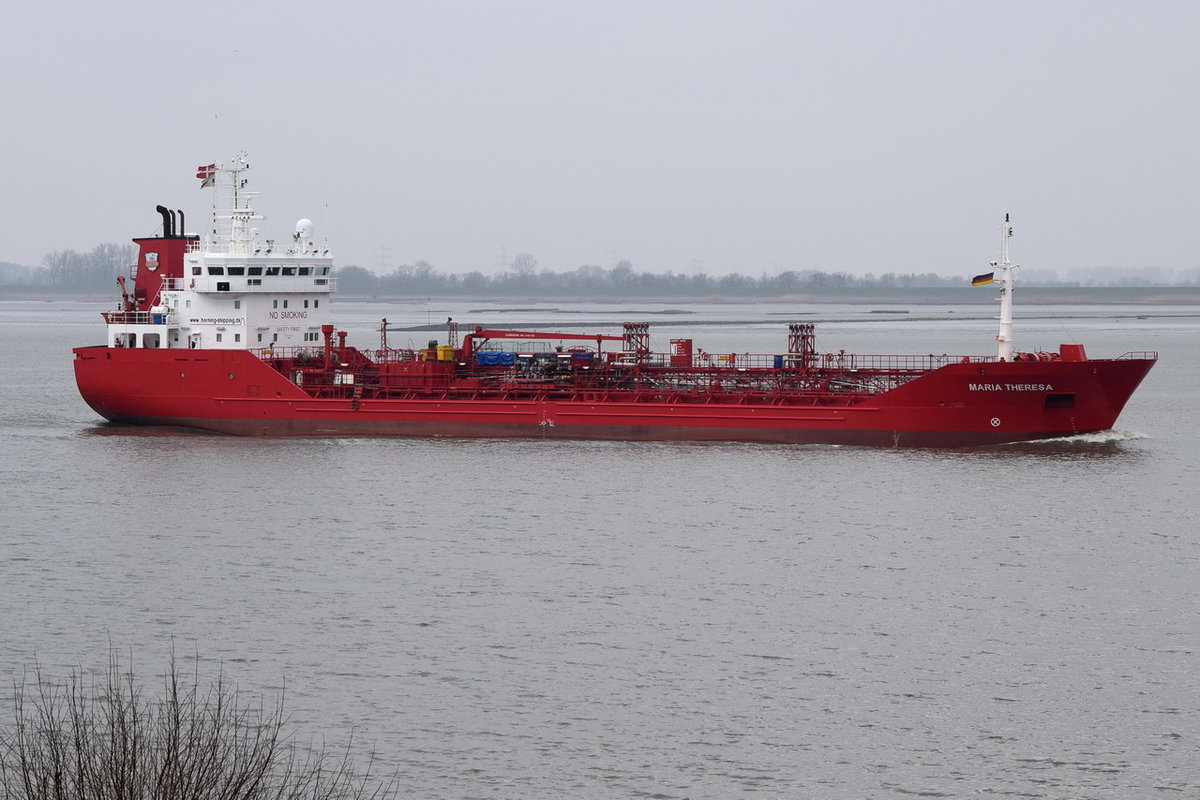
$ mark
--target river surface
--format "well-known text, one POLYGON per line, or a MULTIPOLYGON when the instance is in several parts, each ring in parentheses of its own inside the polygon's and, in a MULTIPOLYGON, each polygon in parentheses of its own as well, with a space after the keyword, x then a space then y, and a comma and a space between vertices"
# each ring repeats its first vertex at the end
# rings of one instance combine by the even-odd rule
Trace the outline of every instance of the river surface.
MULTIPOLYGON (((0 704, 33 661, 49 676, 105 668, 110 645, 155 688, 172 648, 213 678, 219 668, 245 692, 274 696, 284 684, 290 722, 301 736, 370 746, 411 798, 1133 798, 1200 797, 1200 309, 1175 306, 1018 307, 1019 349, 1047 349, 1078 340, 1094 358, 1157 349, 1161 358, 1110 434, 969 451, 721 444, 379 439, 257 440, 103 425, 74 390, 70 347, 104 341, 97 299, 0 299, 0 509, 0 704)), ((820 351, 987 354, 996 335, 990 307, 700 306, 625 305, 548 304, 541 310, 507 311, 490 304, 339 302, 335 314, 355 345, 375 347, 380 317, 400 329, 457 319, 510 328, 533 322, 615 333, 624 319, 652 321, 656 350, 685 335, 709 352, 782 352, 788 321, 817 321, 820 351)), ((392 331, 391 345, 425 344, 436 332, 392 331)))

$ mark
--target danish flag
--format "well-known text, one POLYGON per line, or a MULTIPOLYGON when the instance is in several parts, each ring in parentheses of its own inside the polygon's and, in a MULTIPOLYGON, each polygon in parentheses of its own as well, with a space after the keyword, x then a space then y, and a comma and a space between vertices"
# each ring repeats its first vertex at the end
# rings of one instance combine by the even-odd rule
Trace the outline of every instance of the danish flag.
POLYGON ((202 165, 197 167, 196 177, 202 181, 202 188, 211 186, 215 183, 216 167, 216 163, 206 165, 202 165))

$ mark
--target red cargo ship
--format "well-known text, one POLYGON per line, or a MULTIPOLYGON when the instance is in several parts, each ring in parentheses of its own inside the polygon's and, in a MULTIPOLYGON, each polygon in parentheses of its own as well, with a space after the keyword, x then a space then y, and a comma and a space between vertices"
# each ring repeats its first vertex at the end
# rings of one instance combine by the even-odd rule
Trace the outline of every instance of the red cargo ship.
POLYGON ((999 352, 992 356, 862 355, 817 352, 812 323, 790 324, 784 350, 768 355, 712 355, 694 347, 691 339, 673 339, 671 353, 651 353, 648 324, 628 323, 620 336, 485 329, 477 327, 462 335, 448 322, 447 343, 416 350, 389 347, 384 319, 378 348, 358 349, 327 320, 334 281, 330 251, 314 241, 311 221, 300 220, 290 242, 258 241, 244 175, 248 165, 242 153, 229 164, 201 166, 198 177, 214 187, 213 222, 205 241, 184 231, 184 215, 160 206, 162 236, 135 239, 140 251, 129 282, 122 277, 119 309, 105 313, 106 344, 75 348, 75 374, 82 397, 98 414, 115 423, 177 426, 250 436, 329 436, 362 435, 567 438, 619 440, 713 440, 891 446, 978 446, 1109 430, 1158 357, 1154 352, 1129 353, 1113 359, 1090 359, 1081 345, 1062 345, 1057 353, 1020 353, 1012 340, 1012 269, 1008 256, 1009 225, 1002 229, 1001 261, 974 282, 1000 285, 999 352))

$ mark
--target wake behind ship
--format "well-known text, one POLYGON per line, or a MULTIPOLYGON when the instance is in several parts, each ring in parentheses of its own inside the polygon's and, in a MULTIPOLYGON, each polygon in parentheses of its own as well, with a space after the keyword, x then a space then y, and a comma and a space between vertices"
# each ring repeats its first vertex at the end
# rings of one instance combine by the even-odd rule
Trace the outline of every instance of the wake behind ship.
POLYGON ((250 167, 241 153, 228 164, 203 165, 196 176, 214 189, 212 224, 205 238, 184 232, 184 214, 158 205, 163 235, 134 239, 140 250, 115 310, 104 313, 106 343, 74 349, 76 380, 83 399, 106 420, 126 424, 178 426, 248 436, 344 436, 353 435, 568 438, 618 440, 712 440, 890 446, 963 447, 1057 437, 1109 430, 1158 355, 1142 351, 1108 359, 1091 359, 1080 344, 1064 344, 1055 352, 1021 353, 1012 339, 1012 266, 1007 255, 1011 226, 1002 227, 1002 259, 974 282, 1000 286, 1000 327, 995 356, 861 355, 817 352, 813 323, 792 323, 779 352, 759 355, 705 352, 685 338, 672 339, 669 353, 651 352, 649 324, 626 323, 620 336, 447 327, 446 341, 420 349, 390 348, 384 319, 377 348, 358 349, 329 320, 334 264, 326 246, 315 241, 312 222, 301 219, 289 241, 258 240, 244 174, 250 167))

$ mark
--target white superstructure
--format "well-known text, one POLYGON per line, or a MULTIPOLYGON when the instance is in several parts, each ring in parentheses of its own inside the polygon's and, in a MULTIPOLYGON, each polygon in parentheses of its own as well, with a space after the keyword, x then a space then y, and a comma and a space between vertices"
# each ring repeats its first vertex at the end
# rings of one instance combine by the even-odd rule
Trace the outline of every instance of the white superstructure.
POLYGON ((124 347, 154 347, 208 349, 262 349, 321 347, 321 327, 329 322, 329 298, 335 289, 332 258, 326 245, 314 242, 312 221, 300 219, 290 237, 283 241, 261 238, 252 223, 264 219, 250 206, 257 193, 246 191, 248 163, 243 152, 226 165, 211 164, 198 175, 214 192, 211 227, 203 236, 183 232, 180 211, 180 230, 175 230, 175 213, 159 207, 165 223, 161 239, 139 239, 139 260, 132 270, 135 292, 124 296, 122 310, 108 315, 110 345, 124 347))

